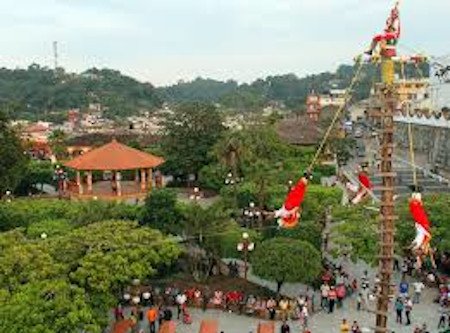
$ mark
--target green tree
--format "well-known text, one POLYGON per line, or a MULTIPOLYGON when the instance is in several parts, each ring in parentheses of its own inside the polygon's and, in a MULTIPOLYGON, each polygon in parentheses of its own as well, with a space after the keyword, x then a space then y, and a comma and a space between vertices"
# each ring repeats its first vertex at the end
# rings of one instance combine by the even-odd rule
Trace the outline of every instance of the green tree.
POLYGON ((311 283, 319 276, 322 267, 320 252, 307 242, 286 238, 278 237, 264 241, 256 246, 255 250, 251 257, 253 273, 263 278, 277 283, 277 290, 278 294, 284 282, 296 282, 311 283))
POLYGON ((88 297, 83 289, 73 285, 64 280, 45 280, 26 284, 20 287, 18 291, 11 295, 0 297, 0 331, 14 333, 28 332, 33 333, 49 333, 56 332, 60 333, 79 332, 83 331, 93 333, 99 333, 102 331, 96 320, 94 312, 92 308, 88 303, 88 297))
POLYGON ((22 178, 25 171, 28 160, 24 152, 24 150, 19 139, 16 134, 10 126, 8 120, 4 114, 5 113, 0 112, 0 197, 8 190, 13 191, 19 183, 22 178))
POLYGON ((65 132, 61 130, 54 130, 49 136, 48 140, 53 153, 56 157, 58 159, 63 159, 66 154, 66 147, 65 142, 67 138, 67 136, 65 132))
POLYGON ((140 218, 140 223, 147 226, 158 229, 164 232, 176 234, 180 230, 181 218, 179 210, 177 206, 177 197, 175 192, 169 189, 154 189, 147 197, 140 218))
POLYGON ((217 141, 220 137, 224 129, 222 123, 222 116, 212 104, 198 103, 185 103, 178 106, 172 115, 168 116, 165 122, 165 131, 162 146, 167 158, 167 166, 174 174, 186 176, 190 174, 197 176, 201 168, 210 162, 210 158, 208 155, 209 150, 217 141))

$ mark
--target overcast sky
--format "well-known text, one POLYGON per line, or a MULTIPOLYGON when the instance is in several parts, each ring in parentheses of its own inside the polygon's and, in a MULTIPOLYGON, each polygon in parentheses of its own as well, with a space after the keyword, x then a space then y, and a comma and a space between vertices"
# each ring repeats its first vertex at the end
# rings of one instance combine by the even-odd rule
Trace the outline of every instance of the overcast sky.
MULTIPOLYGON (((200 76, 221 79, 235 79, 241 82, 272 74, 294 73, 300 76, 311 73, 335 69, 339 63, 349 63, 354 55, 366 48, 372 35, 382 29, 393 0, 1 0, 0 13, 0 67, 25 67, 34 62, 48 66, 53 65, 52 42, 56 40, 59 44, 59 63, 68 70, 80 72, 92 66, 113 68, 144 81, 149 81, 157 85, 171 84, 181 79, 188 80, 200 76)), ((402 6, 403 37, 402 46, 436 55, 450 54, 450 0, 404 0, 402 6)))

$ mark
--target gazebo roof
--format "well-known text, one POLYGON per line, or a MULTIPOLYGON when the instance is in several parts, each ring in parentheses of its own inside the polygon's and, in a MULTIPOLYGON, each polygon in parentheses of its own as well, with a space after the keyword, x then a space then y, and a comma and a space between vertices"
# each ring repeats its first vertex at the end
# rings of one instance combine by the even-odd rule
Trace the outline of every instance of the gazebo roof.
POLYGON ((129 170, 145 168, 154 168, 164 163, 164 159, 127 146, 120 143, 113 139, 111 142, 105 145, 79 156, 64 164, 67 167, 77 170, 129 170))

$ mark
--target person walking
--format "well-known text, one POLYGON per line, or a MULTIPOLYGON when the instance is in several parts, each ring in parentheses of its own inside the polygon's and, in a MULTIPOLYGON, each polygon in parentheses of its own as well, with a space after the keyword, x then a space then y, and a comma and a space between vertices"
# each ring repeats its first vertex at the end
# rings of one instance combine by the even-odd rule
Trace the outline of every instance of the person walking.
POLYGON ((333 313, 336 300, 337 300, 337 294, 335 289, 334 286, 332 286, 328 294, 328 301, 329 309, 329 313, 333 313))
POLYGON ((413 303, 416 304, 420 303, 420 298, 422 291, 425 287, 425 285, 420 281, 413 283, 414 291, 414 296, 413 303))
POLYGON ((413 307, 413 303, 411 299, 408 297, 406 297, 405 304, 405 309, 406 321, 406 325, 410 325, 411 324, 410 315, 411 312, 413 307))
MULTIPOLYGON (((445 327, 447 321, 448 315, 447 310, 444 303, 442 301, 439 309, 440 317, 438 325, 438 329, 442 327, 445 327)), ((450 326, 450 320, 449 322, 449 328, 450 326)))
POLYGON ((146 314, 147 319, 149 323, 149 327, 150 333, 156 333, 156 321, 158 318, 158 310, 155 306, 151 306, 153 307, 150 307, 146 314))
POLYGON ((402 324, 402 315, 404 307, 403 301, 402 301, 400 297, 398 297, 395 302, 396 316, 396 322, 402 324))

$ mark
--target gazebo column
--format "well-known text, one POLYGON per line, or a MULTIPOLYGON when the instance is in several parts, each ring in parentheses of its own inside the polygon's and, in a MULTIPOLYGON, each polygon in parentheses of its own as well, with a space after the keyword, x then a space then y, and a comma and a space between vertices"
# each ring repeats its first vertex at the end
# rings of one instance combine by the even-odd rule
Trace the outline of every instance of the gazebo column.
POLYGON ((93 178, 92 171, 87 171, 87 191, 89 194, 93 194, 92 193, 93 187, 92 189, 93 178))
POLYGON ((140 170, 141 174, 141 191, 144 192, 146 191, 146 173, 145 169, 142 169, 140 170))
POLYGON ((150 167, 147 171, 148 178, 147 181, 147 185, 148 191, 151 191, 152 190, 153 180, 153 175, 152 170, 150 167))
POLYGON ((80 171, 77 171, 76 174, 76 182, 78 187, 78 191, 81 196, 83 193, 83 188, 81 180, 81 176, 80 171))
POLYGON ((122 195, 121 186, 121 175, 120 171, 116 171, 116 183, 117 191, 117 195, 120 196, 122 195))
POLYGON ((135 183, 138 184, 140 180, 139 171, 137 168, 135 171, 135 183))

